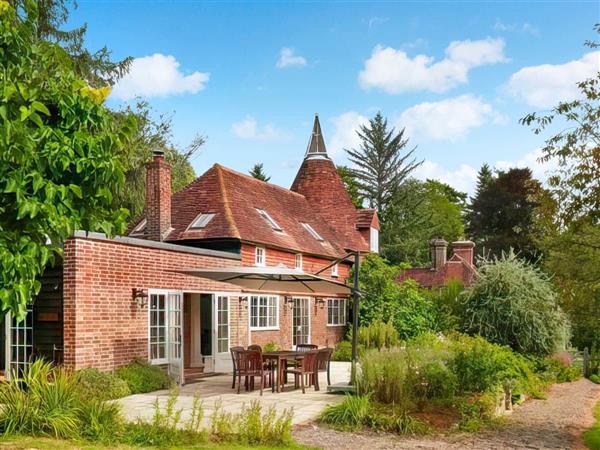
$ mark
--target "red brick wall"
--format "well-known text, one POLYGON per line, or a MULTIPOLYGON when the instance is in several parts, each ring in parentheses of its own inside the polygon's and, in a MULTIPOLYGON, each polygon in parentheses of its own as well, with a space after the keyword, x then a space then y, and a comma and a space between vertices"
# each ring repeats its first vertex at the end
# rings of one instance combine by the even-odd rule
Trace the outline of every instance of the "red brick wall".
MULTIPOLYGON (((112 241, 83 238, 73 238, 66 241, 64 247, 64 362, 66 366, 76 369, 92 366, 107 370, 126 364, 134 357, 148 358, 148 307, 139 308, 132 298, 132 288, 152 288, 207 291, 236 291, 240 289, 235 286, 177 273, 180 269, 187 267, 222 267, 239 265, 239 260, 213 257, 178 251, 173 251, 126 244, 112 241)), ((247 344, 247 321, 241 326, 231 326, 231 345, 247 344)), ((231 303, 232 322, 237 315, 239 302, 234 299, 231 303)))
POLYGON ((171 166, 164 161, 164 157, 160 155, 155 155, 153 161, 147 164, 146 179, 145 215, 147 219, 145 237, 152 240, 161 241, 171 227, 171 166))

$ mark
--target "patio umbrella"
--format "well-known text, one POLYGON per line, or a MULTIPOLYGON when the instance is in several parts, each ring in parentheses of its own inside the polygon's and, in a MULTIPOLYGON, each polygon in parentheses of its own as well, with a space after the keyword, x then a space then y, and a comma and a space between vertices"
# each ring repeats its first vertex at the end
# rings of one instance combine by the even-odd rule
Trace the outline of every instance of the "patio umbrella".
POLYGON ((297 269, 291 269, 282 265, 274 267, 242 267, 220 268, 204 268, 200 269, 190 268, 182 270, 183 273, 222 282, 233 284, 249 291, 286 292, 298 294, 314 294, 347 295, 352 292, 352 287, 345 284, 316 275, 307 273, 297 269))

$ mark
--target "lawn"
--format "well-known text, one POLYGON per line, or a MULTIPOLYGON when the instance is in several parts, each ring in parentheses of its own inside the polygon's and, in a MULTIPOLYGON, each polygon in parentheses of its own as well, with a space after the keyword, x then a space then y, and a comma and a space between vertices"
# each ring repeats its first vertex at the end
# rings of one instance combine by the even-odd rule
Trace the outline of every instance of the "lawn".
MULTIPOLYGON (((73 441, 63 440, 41 437, 20 437, 12 436, 0 438, 0 450, 6 450, 11 449, 59 450, 129 450, 140 449, 141 447, 133 447, 125 445, 112 445, 108 446, 82 441, 73 441)), ((222 450, 226 449, 239 450, 247 449, 258 450, 282 450, 286 449, 293 450, 310 449, 308 447, 296 445, 285 447, 253 446, 252 447, 227 443, 222 444, 214 443, 200 443, 196 446, 173 447, 173 450, 188 450, 196 449, 201 450, 222 450)), ((157 447, 142 447, 148 450, 156 448, 157 447)))
POLYGON ((590 429, 584 433, 584 441, 587 447, 592 450, 600 450, 600 402, 595 407, 594 414, 597 420, 596 424, 590 429))

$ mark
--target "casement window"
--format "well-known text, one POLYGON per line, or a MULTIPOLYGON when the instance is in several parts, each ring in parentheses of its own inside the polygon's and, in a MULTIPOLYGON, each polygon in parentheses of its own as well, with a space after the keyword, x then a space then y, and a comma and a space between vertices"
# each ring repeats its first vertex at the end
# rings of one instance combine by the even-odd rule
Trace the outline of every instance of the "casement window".
POLYGON ((266 264, 266 251, 264 247, 255 247, 255 266, 265 266, 266 264))
POLYGON ((334 277, 338 277, 338 265, 336 262, 331 268, 331 276, 334 277))
POLYGON ((303 255, 299 253, 295 255, 295 268, 298 269, 302 270, 303 268, 303 255))
POLYGON ((255 208, 256 210, 259 214, 274 230, 278 231, 282 231, 282 229, 272 217, 265 211, 261 209, 257 208, 255 208))
POLYGON ((373 252, 378 253, 379 251, 379 232, 380 231, 375 228, 371 227, 370 230, 369 242, 370 244, 370 251, 373 252))
POLYGON ((271 329, 278 329, 279 325, 279 297, 274 295, 255 295, 250 297, 250 328, 258 330, 271 329))
POLYGON ((192 223, 189 228, 192 229, 202 229, 206 227, 211 220, 215 217, 215 213, 201 213, 201 214, 197 216, 195 220, 192 223))
POLYGON ((324 240, 314 229, 310 224, 306 223, 301 223, 303 227, 307 230, 312 237, 319 241, 324 241, 324 240))
POLYGON ((167 303, 165 294, 151 294, 149 305, 149 320, 150 360, 154 363, 162 363, 167 361, 167 310, 166 312, 167 303))
POLYGON ((346 299, 327 299, 327 309, 328 313, 327 324, 329 326, 341 326, 346 324, 346 299))

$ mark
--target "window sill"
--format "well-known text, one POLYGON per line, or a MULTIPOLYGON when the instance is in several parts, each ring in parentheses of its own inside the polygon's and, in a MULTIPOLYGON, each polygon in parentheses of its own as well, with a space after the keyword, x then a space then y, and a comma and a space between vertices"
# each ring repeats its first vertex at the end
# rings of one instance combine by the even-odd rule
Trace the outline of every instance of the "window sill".
POLYGON ((280 327, 278 326, 276 327, 250 327, 250 331, 279 331, 280 329, 280 327))
POLYGON ((346 323, 342 324, 327 324, 327 327, 342 327, 346 326, 346 323))
POLYGON ((166 359, 150 359, 149 361, 151 365, 164 365, 169 363, 168 359, 164 358, 166 359))

